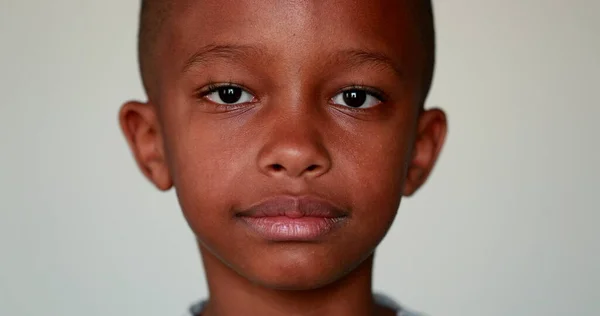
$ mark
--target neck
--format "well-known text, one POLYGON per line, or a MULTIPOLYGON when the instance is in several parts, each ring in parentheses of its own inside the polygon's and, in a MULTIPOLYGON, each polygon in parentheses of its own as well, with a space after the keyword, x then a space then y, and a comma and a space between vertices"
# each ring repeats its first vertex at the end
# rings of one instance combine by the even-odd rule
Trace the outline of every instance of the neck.
POLYGON ((228 267, 205 248, 200 246, 203 261, 210 295, 209 301, 202 316, 223 316, 256 315, 274 316, 305 315, 317 316, 326 315, 368 316, 375 315, 393 315, 393 312, 375 304, 372 293, 372 273, 373 259, 372 255, 346 276, 324 287, 312 290, 300 291, 294 291, 271 289, 252 283, 228 267))

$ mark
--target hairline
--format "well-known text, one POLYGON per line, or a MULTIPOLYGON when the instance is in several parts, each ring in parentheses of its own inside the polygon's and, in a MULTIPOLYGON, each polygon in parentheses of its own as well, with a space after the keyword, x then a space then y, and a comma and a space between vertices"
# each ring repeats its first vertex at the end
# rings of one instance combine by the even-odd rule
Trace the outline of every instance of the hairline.
MULTIPOLYGON (((153 99, 153 92, 156 88, 153 86, 156 84, 152 70, 151 61, 155 54, 154 43, 156 42, 161 31, 172 10, 172 0, 142 0, 139 19, 138 40, 137 50, 139 71, 141 76, 143 87, 149 99, 153 99)), ((421 82, 421 96, 419 103, 423 105, 430 91, 435 70, 436 58, 436 37, 433 7, 431 0, 415 0, 411 3, 417 7, 419 30, 421 43, 426 53, 424 69, 423 82, 421 82)))

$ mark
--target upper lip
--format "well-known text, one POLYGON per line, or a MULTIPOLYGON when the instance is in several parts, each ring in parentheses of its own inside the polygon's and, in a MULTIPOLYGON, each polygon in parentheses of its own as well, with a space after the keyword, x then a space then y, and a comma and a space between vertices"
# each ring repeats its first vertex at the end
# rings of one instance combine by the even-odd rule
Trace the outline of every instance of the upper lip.
POLYGON ((286 217, 293 218, 310 217, 333 218, 338 218, 347 216, 347 212, 326 200, 310 196, 297 197, 293 196, 278 196, 266 200, 258 204, 252 206, 237 213, 237 216, 244 217, 253 217, 257 218, 264 217, 286 217))

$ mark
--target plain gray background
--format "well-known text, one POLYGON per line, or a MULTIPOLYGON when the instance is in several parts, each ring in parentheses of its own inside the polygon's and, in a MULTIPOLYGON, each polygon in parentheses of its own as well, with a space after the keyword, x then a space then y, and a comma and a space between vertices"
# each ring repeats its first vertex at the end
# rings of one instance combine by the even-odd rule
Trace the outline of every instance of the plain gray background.
MULTIPOLYGON (((600 315, 600 180, 600 102, 600 2, 592 0, 436 0, 439 63, 429 104, 442 107, 449 113, 450 133, 442 158, 428 185, 412 199, 404 201, 394 227, 378 250, 374 285, 407 305, 435 316, 600 315)), ((144 98, 137 70, 135 47, 138 1, 109 0, 97 1, 66 0, 44 1, 0 0, 0 315, 87 315, 182 315, 189 303, 206 295, 202 270, 193 237, 181 215, 173 192, 159 193, 139 174, 116 124, 119 105, 129 98, 144 98)))

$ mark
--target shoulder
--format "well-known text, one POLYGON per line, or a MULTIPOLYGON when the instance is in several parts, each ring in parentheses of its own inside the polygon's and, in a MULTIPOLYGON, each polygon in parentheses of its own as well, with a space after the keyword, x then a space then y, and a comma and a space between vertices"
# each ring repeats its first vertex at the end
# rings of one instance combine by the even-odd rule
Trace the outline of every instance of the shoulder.
POLYGON ((374 298, 377 304, 397 311, 397 316, 428 316, 417 312, 407 308, 401 304, 397 301, 386 295, 381 293, 375 293, 374 298))
POLYGON ((194 304, 188 308, 188 313, 183 316, 197 316, 201 314, 203 310, 206 303, 206 300, 202 300, 194 304))

